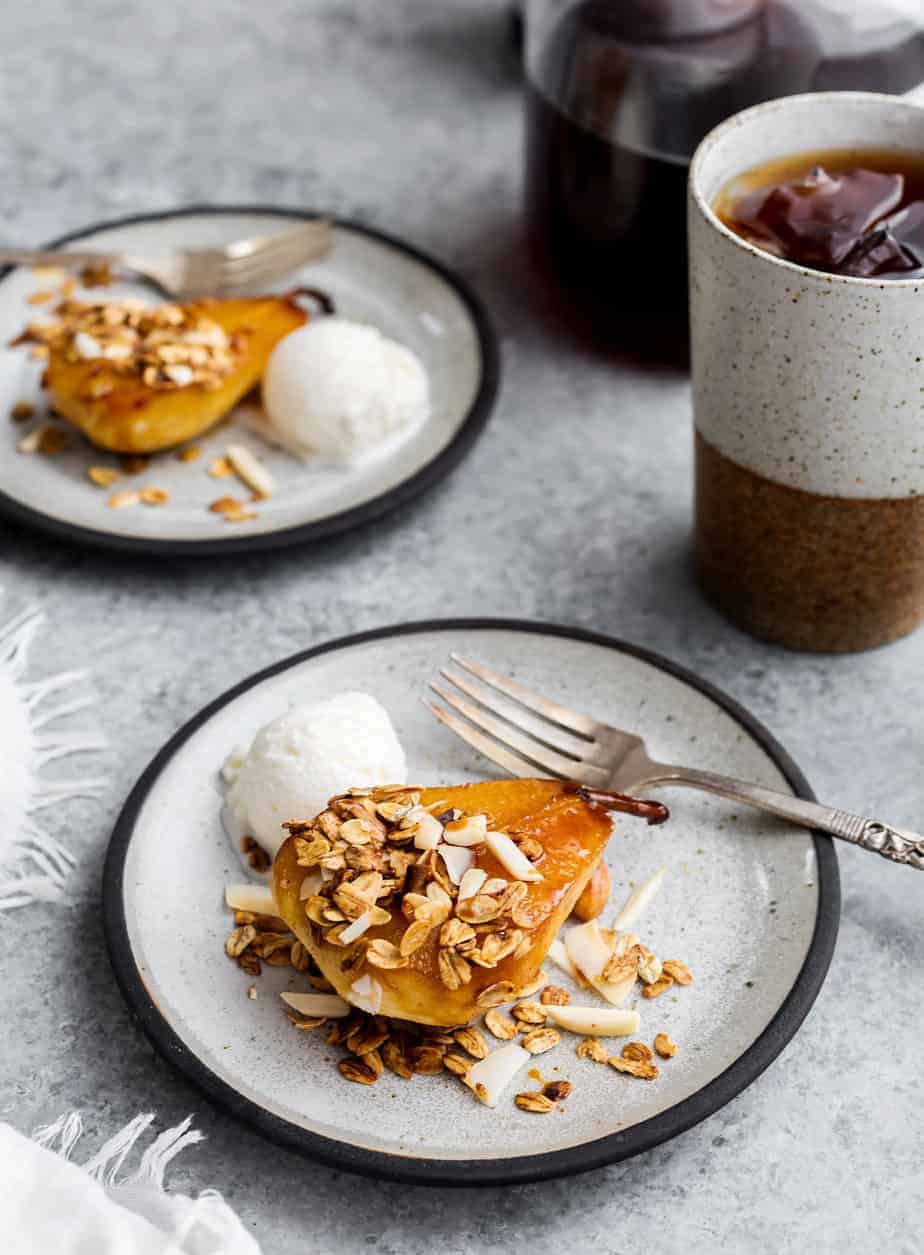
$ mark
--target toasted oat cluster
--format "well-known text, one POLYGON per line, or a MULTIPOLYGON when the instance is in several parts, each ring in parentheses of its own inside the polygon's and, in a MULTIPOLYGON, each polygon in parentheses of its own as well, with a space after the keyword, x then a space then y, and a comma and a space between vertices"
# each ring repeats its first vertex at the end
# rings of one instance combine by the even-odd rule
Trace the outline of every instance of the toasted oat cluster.
POLYGON ((242 335, 229 337, 222 327, 207 316, 208 301, 186 306, 167 304, 151 307, 136 299, 98 303, 65 298, 51 312, 50 317, 30 322, 14 344, 30 342, 63 352, 68 361, 94 360, 107 367, 88 380, 86 400, 104 396, 115 387, 114 375, 135 375, 153 390, 169 390, 195 385, 211 390, 217 388, 234 367, 235 358, 246 344, 242 335))
MULTIPOLYGON (((493 968, 508 956, 521 957, 530 949, 529 917, 520 913, 528 889, 524 879, 493 877, 474 865, 473 852, 488 840, 487 817, 452 809, 436 815, 421 806, 419 791, 398 786, 373 790, 358 789, 331 801, 327 810, 312 822, 285 824, 294 837, 298 864, 308 870, 319 869, 323 880, 305 903, 306 915, 328 944, 353 948, 345 960, 346 970, 357 972, 367 963, 373 968, 396 969, 409 966, 413 956, 438 928, 438 975, 448 990, 457 990, 471 981, 473 967, 493 968), (364 943, 362 936, 369 928, 388 924, 398 914, 405 926, 397 944, 381 937, 364 943)), ((539 841, 512 833, 501 835, 531 868, 545 853, 539 841)), ((510 996, 506 989, 487 988, 478 1003, 489 1006, 510 996)))

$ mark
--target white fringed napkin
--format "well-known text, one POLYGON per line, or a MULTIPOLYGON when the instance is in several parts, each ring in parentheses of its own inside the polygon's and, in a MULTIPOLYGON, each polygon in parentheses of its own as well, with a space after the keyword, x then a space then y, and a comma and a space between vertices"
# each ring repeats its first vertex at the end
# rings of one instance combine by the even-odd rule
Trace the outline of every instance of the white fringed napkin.
POLYGON ((143 1152, 136 1172, 122 1176, 123 1163, 155 1119, 152 1114, 139 1115, 109 1140, 83 1167, 70 1161, 83 1132, 79 1113, 74 1111, 35 1133, 32 1141, 0 1122, 0 1231, 5 1255, 260 1255, 259 1247, 217 1192, 205 1191, 195 1199, 163 1190, 165 1168, 181 1150, 202 1140, 203 1135, 191 1129, 191 1118, 160 1134, 143 1152))
POLYGON ((103 749, 106 743, 100 735, 84 729, 56 726, 58 721, 91 705, 93 697, 80 691, 85 673, 72 671, 29 682, 26 673, 30 649, 45 618, 33 608, 0 623, 0 846, 0 912, 38 900, 61 898, 67 876, 74 863, 72 855, 43 829, 40 813, 45 807, 77 797, 96 796, 106 782, 83 773, 66 779, 46 772, 48 765, 68 756, 103 749))

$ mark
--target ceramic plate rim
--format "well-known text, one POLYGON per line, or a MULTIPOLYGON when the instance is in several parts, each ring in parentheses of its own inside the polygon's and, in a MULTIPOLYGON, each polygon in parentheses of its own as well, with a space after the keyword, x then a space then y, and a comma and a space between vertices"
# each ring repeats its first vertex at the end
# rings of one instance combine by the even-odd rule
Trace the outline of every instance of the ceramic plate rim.
MULTIPOLYGON (((281 548, 325 538, 365 524, 401 506, 445 477, 468 453, 483 430, 494 407, 500 383, 500 359, 497 335, 485 306, 468 281, 448 265, 406 241, 356 219, 312 209, 265 205, 218 205, 196 204, 169 209, 137 213, 87 224, 38 247, 51 251, 96 233, 137 224, 200 215, 264 215, 286 218, 325 218, 333 224, 364 235, 414 259, 438 275, 457 294, 472 321, 479 349, 481 375, 477 392, 453 437, 437 454, 406 479, 369 500, 322 518, 269 532, 246 536, 225 535, 212 539, 158 539, 150 537, 126 536, 57 519, 20 502, 0 489, 0 512, 13 520, 66 541, 124 553, 142 553, 159 556, 210 556, 281 548)), ((15 268, 8 265, 0 269, 0 284, 15 268)))
POLYGON ((369 642, 425 632, 500 630, 574 639, 640 659, 699 691, 734 718, 771 758, 799 797, 816 800, 801 770, 764 725, 722 690, 676 663, 648 649, 587 629, 518 619, 464 618, 406 622, 336 638, 292 655, 248 677, 205 706, 164 744, 136 782, 115 824, 105 859, 102 895, 105 940, 116 980, 131 1011, 150 1043, 210 1101, 278 1145, 341 1170, 400 1183, 458 1187, 510 1185, 564 1177, 625 1160, 673 1138, 720 1109, 761 1075, 796 1033, 820 991, 834 952, 840 917, 840 885, 834 841, 817 831, 812 834, 817 863, 818 905, 811 942, 798 975, 770 1022, 749 1047, 723 1072, 687 1098, 655 1116, 618 1133, 559 1150, 509 1158, 452 1160, 405 1156, 365 1148, 302 1129, 262 1108, 213 1073, 171 1028, 147 990, 132 956, 125 910, 124 872, 135 825, 148 794, 175 752, 221 708, 264 680, 323 654, 369 642))

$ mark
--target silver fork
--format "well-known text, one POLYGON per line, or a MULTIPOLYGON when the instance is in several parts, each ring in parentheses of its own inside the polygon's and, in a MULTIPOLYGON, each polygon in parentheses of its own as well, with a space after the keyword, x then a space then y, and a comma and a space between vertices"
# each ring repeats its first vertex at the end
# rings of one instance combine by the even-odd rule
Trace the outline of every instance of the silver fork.
POLYGON ((180 300, 200 296, 227 296, 259 291, 308 263, 326 255, 332 247, 333 235, 331 223, 317 218, 268 235, 241 239, 222 246, 178 250, 171 254, 147 255, 89 250, 52 250, 0 249, 0 265, 52 266, 66 268, 109 267, 118 272, 132 274, 154 285, 170 296, 180 300))
POLYGON ((818 829, 899 863, 924 870, 924 838, 913 832, 896 828, 882 822, 817 804, 766 787, 700 769, 666 765, 650 758, 641 737, 612 727, 536 693, 484 665, 453 653, 450 657, 456 671, 441 669, 441 676, 452 688, 434 682, 429 686, 451 709, 426 701, 437 718, 463 740, 513 776, 525 777, 541 773, 594 788, 634 794, 660 784, 698 789, 763 810, 810 829, 818 829))

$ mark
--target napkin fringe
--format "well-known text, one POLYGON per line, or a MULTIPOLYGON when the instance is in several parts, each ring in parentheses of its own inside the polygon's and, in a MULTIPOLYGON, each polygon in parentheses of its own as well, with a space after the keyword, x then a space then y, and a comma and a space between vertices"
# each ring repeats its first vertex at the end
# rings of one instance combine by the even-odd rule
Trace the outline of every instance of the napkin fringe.
MULTIPOLYGON (((106 1141, 100 1149, 82 1165, 84 1171, 93 1179, 108 1188, 130 1185, 147 1185, 162 1190, 166 1171, 172 1161, 185 1149, 204 1140, 205 1135, 191 1128, 192 1116, 188 1116, 177 1125, 161 1133, 143 1153, 136 1171, 120 1178, 119 1174, 127 1157, 155 1119, 155 1113, 140 1113, 106 1141)), ((85 1131, 79 1110, 64 1114, 50 1124, 36 1129, 31 1136, 35 1143, 69 1161, 85 1131)), ((203 1195, 218 1195, 214 1191, 205 1191, 203 1195)))
POLYGON ((104 736, 84 729, 54 728, 56 721, 79 712, 95 703, 96 697, 76 691, 87 680, 85 671, 69 670, 37 681, 23 681, 31 649, 46 616, 32 607, 20 612, 0 626, 0 666, 14 682, 16 694, 25 707, 33 738, 29 749, 31 771, 27 798, 23 799, 24 812, 19 830, 0 834, 0 913, 35 901, 59 901, 64 895, 67 877, 76 863, 69 851, 47 832, 38 817, 42 810, 74 799, 98 797, 109 783, 105 777, 80 774, 70 777, 45 778, 43 769, 71 755, 97 752, 108 747, 104 736))

